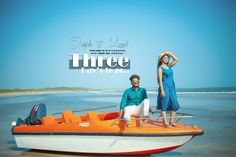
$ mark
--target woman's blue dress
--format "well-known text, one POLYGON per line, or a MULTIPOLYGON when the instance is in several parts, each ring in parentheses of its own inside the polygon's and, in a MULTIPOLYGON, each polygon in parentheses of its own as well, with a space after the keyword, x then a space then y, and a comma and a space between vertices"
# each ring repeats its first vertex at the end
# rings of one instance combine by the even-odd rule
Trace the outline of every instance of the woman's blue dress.
POLYGON ((162 98, 161 93, 160 86, 158 90, 157 106, 157 110, 166 111, 177 111, 180 107, 177 100, 175 85, 173 77, 173 72, 172 68, 168 65, 169 69, 166 69, 161 66, 160 67, 162 70, 162 76, 163 88, 165 92, 165 96, 163 97, 162 98))

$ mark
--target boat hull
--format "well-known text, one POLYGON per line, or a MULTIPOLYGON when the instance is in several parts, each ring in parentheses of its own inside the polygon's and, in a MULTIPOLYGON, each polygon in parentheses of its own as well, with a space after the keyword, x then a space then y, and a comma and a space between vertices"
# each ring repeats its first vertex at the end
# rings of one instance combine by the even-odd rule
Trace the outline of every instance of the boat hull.
POLYGON ((194 135, 176 136, 149 136, 145 137, 135 136, 116 136, 112 135, 108 136, 102 135, 96 136, 98 135, 14 135, 16 143, 19 148, 23 148, 45 150, 57 151, 70 152, 85 153, 108 154, 119 154, 136 155, 160 153, 169 151, 177 148, 181 146, 190 140, 194 137, 194 135))

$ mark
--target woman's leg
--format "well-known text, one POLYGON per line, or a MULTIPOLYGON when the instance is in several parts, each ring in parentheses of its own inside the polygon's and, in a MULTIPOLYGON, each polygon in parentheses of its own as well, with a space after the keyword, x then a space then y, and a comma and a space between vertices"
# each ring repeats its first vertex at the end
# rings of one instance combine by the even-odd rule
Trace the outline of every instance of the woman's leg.
POLYGON ((171 116, 170 121, 171 122, 169 122, 171 126, 176 126, 176 124, 174 122, 174 118, 176 114, 176 112, 175 111, 171 111, 170 114, 170 118, 171 116))
POLYGON ((166 118, 166 112, 165 111, 161 111, 161 113, 163 124, 165 127, 168 127, 168 124, 166 118))

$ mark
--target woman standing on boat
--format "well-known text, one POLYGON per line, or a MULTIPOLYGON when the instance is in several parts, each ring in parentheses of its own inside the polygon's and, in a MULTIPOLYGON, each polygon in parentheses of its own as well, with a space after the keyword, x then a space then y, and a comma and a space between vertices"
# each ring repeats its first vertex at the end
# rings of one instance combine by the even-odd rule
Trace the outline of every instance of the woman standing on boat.
POLYGON ((158 110, 161 110, 161 114, 163 122, 164 127, 175 126, 177 125, 174 122, 174 118, 176 114, 176 111, 180 108, 177 99, 175 85, 173 77, 173 72, 172 67, 175 66, 178 60, 176 56, 169 52, 164 52, 160 54, 158 60, 158 67, 157 71, 159 88, 158 90, 157 107, 158 110), (166 111, 170 111, 170 118, 171 116, 169 123, 167 122, 166 117, 166 111), (171 58, 174 60, 170 63, 169 64, 169 59, 171 58))

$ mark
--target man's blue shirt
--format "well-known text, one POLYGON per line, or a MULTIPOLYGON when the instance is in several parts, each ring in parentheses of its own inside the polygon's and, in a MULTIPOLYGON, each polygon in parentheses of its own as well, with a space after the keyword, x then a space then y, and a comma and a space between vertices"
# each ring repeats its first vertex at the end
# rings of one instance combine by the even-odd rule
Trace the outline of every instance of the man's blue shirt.
POLYGON ((120 103, 120 109, 123 110, 127 106, 135 105, 139 105, 144 99, 147 99, 147 93, 145 88, 143 88, 139 87, 137 91, 134 90, 132 86, 131 88, 126 89, 123 94, 122 99, 120 103))

